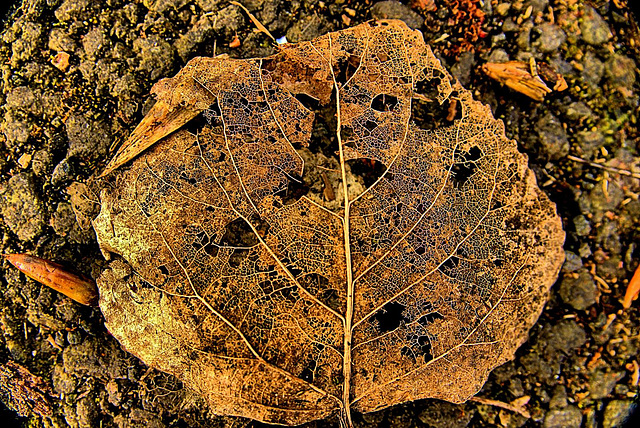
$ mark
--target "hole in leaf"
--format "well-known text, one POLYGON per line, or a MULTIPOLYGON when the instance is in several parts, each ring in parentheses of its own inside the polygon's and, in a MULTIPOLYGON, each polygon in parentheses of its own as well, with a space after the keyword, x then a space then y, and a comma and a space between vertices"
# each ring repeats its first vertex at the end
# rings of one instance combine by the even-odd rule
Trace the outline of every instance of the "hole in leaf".
POLYGON ((478 147, 474 146, 467 152, 462 153, 457 151, 455 155, 456 161, 451 170, 454 183, 458 186, 463 185, 474 173, 477 167, 475 162, 482 157, 482 153, 478 147))
POLYGON ((337 80, 341 83, 345 83, 354 75, 358 68, 361 60, 359 56, 353 55, 349 55, 348 57, 340 60, 336 65, 337 70, 336 75, 337 80))
POLYGON ((398 103, 398 98, 392 95, 386 94, 379 94, 372 100, 371 104, 371 108, 377 111, 382 112, 388 112, 393 110, 398 103))
POLYGON ((436 320, 445 318, 442 315, 437 312, 432 312, 427 314, 426 314, 419 318, 417 322, 421 325, 423 326, 427 326, 427 325, 432 323, 436 320))
POLYGON ((294 95, 297 100, 307 109, 310 111, 315 111, 319 110, 321 106, 319 100, 307 94, 303 93, 299 93, 294 95))
POLYGON ((405 309, 405 306, 396 302, 389 302, 376 312, 373 316, 378 323, 379 330, 383 333, 395 330, 399 327, 402 322, 407 320, 402 315, 405 309))

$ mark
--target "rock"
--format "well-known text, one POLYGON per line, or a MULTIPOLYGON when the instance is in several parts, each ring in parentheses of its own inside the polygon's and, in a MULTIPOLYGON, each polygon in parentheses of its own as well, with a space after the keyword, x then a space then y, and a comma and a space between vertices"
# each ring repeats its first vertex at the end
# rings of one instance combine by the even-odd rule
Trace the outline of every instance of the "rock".
POLYGON ((563 409, 555 409, 548 412, 545 417, 543 426, 546 428, 580 428, 582 421, 582 413, 576 406, 569 406, 563 409))
POLYGON ((433 403, 420 412, 418 417, 420 421, 428 426, 438 427, 463 428, 468 426, 476 411, 473 406, 464 405, 455 405, 450 403, 438 401, 433 403))
POLYGON ((564 114, 568 120, 576 121, 580 121, 588 119, 593 117, 593 112, 585 103, 580 101, 570 103, 564 110, 564 114))
POLYGON ((613 390, 617 382, 625 376, 625 372, 606 372, 599 370, 590 375, 588 389, 590 398, 596 400, 605 398, 609 396, 613 390))
POLYGON ((511 8, 511 4, 506 2, 502 3, 500 3, 496 6, 495 10, 498 15, 501 16, 505 16, 507 15, 510 8, 511 8))
POLYGON ((42 25, 34 22, 27 22, 22 24, 22 34, 16 41, 11 44, 12 55, 11 56, 11 64, 15 67, 21 62, 22 62, 32 59, 41 49, 43 39, 42 35, 43 29, 42 25))
POLYGON ((73 168, 68 158, 65 158, 55 167, 51 175, 50 180, 51 184, 56 187, 72 179, 73 168))
POLYGON ((423 26, 424 20, 420 15, 407 6, 397 1, 382 1, 374 4, 370 10, 372 18, 377 19, 398 19, 404 21, 411 29, 418 29, 423 26))
POLYGON ((578 144, 582 151, 583 156, 587 157, 591 157, 599 148, 604 146, 605 142, 605 137, 603 133, 596 128, 591 130, 585 130, 581 131, 576 135, 576 139, 578 144))
POLYGON ((7 113, 1 126, 3 134, 4 134, 8 148, 12 149, 18 147, 27 142, 30 136, 32 125, 31 123, 16 119, 12 114, 7 113))
POLYGON ((76 222, 74 213, 70 203, 63 202, 57 205, 56 210, 51 217, 50 223, 54 230, 59 236, 64 237, 71 231, 76 222))
POLYGON ((588 219, 584 215, 580 215, 573 218, 573 222, 577 236, 584 237, 588 236, 591 231, 591 225, 588 219))
POLYGON ((493 50, 492 50, 487 60, 489 62, 500 63, 509 61, 509 56, 507 52, 503 49, 498 48, 493 50))
POLYGON ((76 42, 70 37, 66 31, 59 27, 55 27, 49 32, 48 48, 54 51, 59 51, 74 52, 77 47, 76 42))
POLYGON ((549 409, 560 409, 565 408, 568 404, 566 388, 562 385, 556 385, 552 396, 549 402, 549 409))
POLYGON ((586 269, 583 269, 578 272, 578 276, 574 278, 568 275, 563 278, 560 284, 559 291, 560 296, 565 303, 577 310, 584 310, 596 303, 596 298, 598 291, 596 284, 591 275, 586 269))
POLYGON ((584 329, 573 319, 564 319, 548 328, 545 332, 546 345, 547 351, 560 351, 566 354, 574 353, 577 349, 581 347, 586 343, 587 337, 584 329))
POLYGON ((543 12, 545 12, 547 8, 549 5, 549 0, 530 0, 525 3, 525 7, 531 6, 532 8, 532 14, 543 12))
POLYGON ((80 427, 90 427, 100 425, 98 422, 99 416, 99 411, 98 406, 95 400, 91 397, 87 397, 82 398, 77 401, 75 407, 77 422, 80 427))
POLYGON ((90 16, 94 11, 94 4, 88 0, 67 0, 55 10, 54 14, 58 20, 64 22, 72 20, 81 20, 90 16))
POLYGON ((104 50, 109 47, 109 40, 102 29, 98 27, 95 27, 82 37, 82 43, 85 54, 88 58, 95 58, 99 57, 104 50))
POLYGON ((613 400, 605 407, 603 422, 602 428, 617 428, 627 426, 626 423, 633 412, 637 410, 638 406, 637 404, 630 400, 613 400))
POLYGON ((589 51, 585 55, 582 63, 583 69, 581 73, 582 80, 589 85, 594 88, 598 86, 604 74, 604 64, 593 52, 589 51))
POLYGON ((151 81, 155 81, 162 77, 169 75, 174 70, 174 48, 160 36, 154 34, 144 38, 139 38, 135 40, 133 44, 134 50, 137 54, 139 58, 139 62, 138 71, 146 74, 151 81))
POLYGON ((123 358, 123 351, 111 340, 107 341, 88 336, 82 343, 65 347, 62 356, 64 367, 66 373, 77 377, 88 376, 104 379, 123 378, 126 374, 126 359, 123 358))
POLYGON ((155 0, 147 3, 150 10, 160 13, 164 12, 169 9, 174 10, 178 10, 186 5, 190 0, 155 0))
POLYGON ((474 55, 472 52, 466 52, 461 54, 459 59, 451 68, 451 72, 454 77, 458 79, 463 86, 468 85, 470 78, 471 71, 476 63, 474 55))
POLYGON ((36 190, 36 185, 33 178, 29 173, 23 172, 12 177, 5 183, 0 186, 0 209, 5 223, 12 232, 16 234, 19 240, 24 241, 31 241, 38 237, 44 228, 45 224, 45 209, 36 190))
POLYGON ((637 67, 634 60, 622 54, 615 54, 605 63, 605 73, 609 81, 615 86, 621 86, 625 88, 631 88, 636 80, 636 71, 637 67))
POLYGON ((606 220, 600 225, 597 230, 596 241, 601 245, 604 250, 614 254, 620 254, 622 250, 622 244, 620 240, 620 231, 617 222, 606 220))
POLYGON ((574 253, 570 251, 565 251, 565 262, 562 267, 562 272, 568 273, 576 271, 580 269, 583 265, 582 261, 580 257, 574 253))
POLYGON ((547 53, 556 51, 566 40, 567 37, 565 33, 558 25, 550 23, 545 23, 536 27, 535 30, 539 35, 538 39, 533 44, 540 52, 547 53))
POLYGON ((19 86, 10 90, 6 96, 6 108, 16 110, 21 110, 36 115, 41 114, 41 107, 39 101, 41 96, 39 91, 34 92, 32 89, 27 86, 19 86))
POLYGON ((51 165, 53 161, 53 157, 51 153, 46 149, 40 149, 33 154, 31 165, 32 165, 32 169, 35 175, 42 177, 49 175, 51 171, 51 165))
POLYGON ((187 32, 179 37, 174 44, 175 47, 178 54, 185 62, 190 58, 191 54, 196 48, 199 45, 206 41, 210 40, 214 35, 213 23, 209 16, 202 16, 187 32))
POLYGON ((69 148, 66 156, 77 158, 86 161, 93 161, 101 159, 108 153, 111 142, 111 134, 109 129, 104 122, 99 122, 80 114, 72 114, 68 119, 65 125, 67 137, 69 141, 69 148))
POLYGON ((542 153, 546 155, 549 160, 556 160, 566 156, 569 152, 569 142, 565 131, 559 120, 552 113, 548 113, 538 120, 536 127, 537 132, 542 153))
POLYGON ((583 40, 587 43, 593 45, 599 45, 608 41, 612 36, 608 25, 602 17, 597 13, 595 9, 588 5, 583 8, 583 15, 579 25, 582 35, 583 40))
POLYGON ((607 211, 615 211, 617 207, 621 204, 625 197, 624 192, 616 181, 610 181, 606 194, 604 192, 602 186, 595 186, 589 193, 589 200, 591 207, 590 212, 595 216, 591 219, 595 223, 601 221, 603 214, 607 211))

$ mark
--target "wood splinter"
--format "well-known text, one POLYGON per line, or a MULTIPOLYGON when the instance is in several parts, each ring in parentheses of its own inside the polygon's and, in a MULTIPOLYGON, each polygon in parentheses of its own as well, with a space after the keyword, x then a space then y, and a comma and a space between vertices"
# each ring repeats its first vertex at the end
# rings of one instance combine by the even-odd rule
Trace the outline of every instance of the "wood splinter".
POLYGON ((91 306, 97 306, 99 297, 97 286, 93 281, 81 275, 71 271, 59 264, 37 257, 27 254, 3 254, 3 257, 8 260, 11 264, 30 278, 47 286, 63 294, 81 304, 91 306))

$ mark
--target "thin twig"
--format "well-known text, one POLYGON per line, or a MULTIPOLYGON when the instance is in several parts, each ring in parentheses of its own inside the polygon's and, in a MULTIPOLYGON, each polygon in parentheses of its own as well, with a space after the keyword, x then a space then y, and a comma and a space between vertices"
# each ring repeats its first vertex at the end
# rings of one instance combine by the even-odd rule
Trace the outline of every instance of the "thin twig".
POLYGON ((567 158, 576 162, 583 163, 593 167, 601 169, 606 171, 636 178, 640 179, 640 173, 636 173, 625 169, 609 166, 603 165, 595 162, 589 161, 579 157, 571 155, 568 155, 567 158))
POLYGON ((526 418, 531 418, 530 414, 525 408, 515 406, 511 404, 496 400, 489 399, 480 397, 473 397, 469 400, 482 404, 489 405, 500 408, 517 413, 526 418))

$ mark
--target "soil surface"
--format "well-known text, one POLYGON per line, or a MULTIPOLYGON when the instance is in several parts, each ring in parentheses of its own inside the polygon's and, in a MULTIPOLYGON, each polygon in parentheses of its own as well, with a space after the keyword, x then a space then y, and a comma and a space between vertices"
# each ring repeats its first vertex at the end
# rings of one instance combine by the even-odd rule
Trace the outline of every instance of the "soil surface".
MULTIPOLYGON (((473 426, 620 427, 638 403, 640 327, 640 302, 624 311, 621 301, 640 258, 640 179, 617 171, 640 171, 640 134, 638 129, 640 42, 637 23, 624 0, 414 0, 406 4, 389 1, 246 0, 242 3, 277 37, 294 43, 375 18, 398 18, 420 31, 455 77, 505 122, 507 135, 518 141, 542 187, 557 204, 566 232, 566 261, 547 307, 514 360, 495 370, 477 397, 522 406, 520 414, 479 400, 458 406, 430 399, 411 403, 356 417, 356 427, 458 427, 473 426), (551 92, 543 102, 534 101, 490 79, 480 69, 485 62, 545 61, 566 79, 568 90, 551 92)), ((105 265, 91 229, 77 223, 70 198, 77 193, 74 182, 86 180, 102 168, 117 145, 127 137, 151 103, 148 93, 154 81, 174 74, 191 58, 226 53, 235 58, 267 56, 277 49, 239 7, 217 0, 25 0, 6 20, 0 36, 0 110, 0 228, 2 253, 27 252, 71 266, 95 278, 105 265)), ((28 279, 3 262, 0 290, 0 399, 6 408, 0 417, 13 417, 17 426, 94 427, 230 427, 259 423, 210 415, 201 400, 172 377, 149 368, 122 349, 104 328, 102 315, 28 279)), ((313 423, 319 427, 336 426, 336 420, 313 423)))

